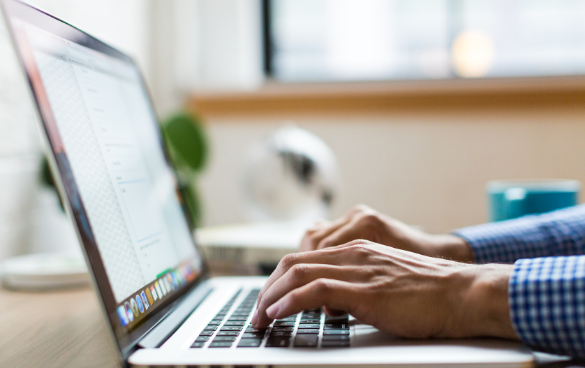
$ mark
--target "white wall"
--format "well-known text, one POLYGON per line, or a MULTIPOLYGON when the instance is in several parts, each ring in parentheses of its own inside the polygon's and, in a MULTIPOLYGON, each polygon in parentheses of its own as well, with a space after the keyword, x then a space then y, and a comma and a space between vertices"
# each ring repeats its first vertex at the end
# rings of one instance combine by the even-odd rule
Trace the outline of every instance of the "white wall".
POLYGON ((152 92, 159 115, 163 118, 171 114, 181 107, 186 95, 195 92, 247 90, 259 87, 263 81, 261 10, 261 0, 151 0, 151 61, 152 69, 151 82, 152 92))
MULTIPOLYGON (((572 178, 585 183, 585 106, 569 109, 535 109, 496 111, 437 112, 433 113, 417 112, 399 114, 339 116, 333 112, 330 116, 299 117, 293 118, 299 126, 320 136, 333 150, 340 161, 343 184, 332 215, 338 216, 355 203, 364 203, 409 223, 419 225, 430 232, 444 232, 459 227, 485 222, 487 215, 484 187, 487 181, 495 179, 536 178, 572 178)), ((242 221, 240 182, 243 155, 247 146, 275 129, 291 116, 277 116, 269 118, 246 118, 214 119, 207 122, 213 153, 207 172, 202 177, 201 187, 205 206, 205 223, 212 225, 242 221)))

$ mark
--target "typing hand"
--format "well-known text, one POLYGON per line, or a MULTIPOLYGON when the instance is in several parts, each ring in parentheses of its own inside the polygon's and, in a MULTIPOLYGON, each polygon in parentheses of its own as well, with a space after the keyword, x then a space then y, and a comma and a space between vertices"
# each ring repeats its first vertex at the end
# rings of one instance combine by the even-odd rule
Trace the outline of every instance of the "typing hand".
POLYGON ((463 262, 473 262, 473 256, 470 248, 463 239, 452 235, 433 235, 425 233, 363 205, 359 205, 351 209, 341 218, 332 222, 326 221, 319 222, 312 228, 307 231, 301 242, 300 251, 316 250, 339 245, 358 239, 362 239, 404 250, 432 257, 440 257, 463 262))
POLYGON ((365 241, 354 241, 341 246, 310 252, 291 254, 284 257, 259 294, 258 307, 251 322, 255 328, 267 327, 274 320, 298 313, 304 310, 325 306, 326 313, 333 314, 339 311, 346 311, 361 321, 397 336, 416 338, 443 337, 492 336, 516 338, 509 316, 507 293, 508 282, 513 266, 503 265, 473 265, 424 256, 365 241))

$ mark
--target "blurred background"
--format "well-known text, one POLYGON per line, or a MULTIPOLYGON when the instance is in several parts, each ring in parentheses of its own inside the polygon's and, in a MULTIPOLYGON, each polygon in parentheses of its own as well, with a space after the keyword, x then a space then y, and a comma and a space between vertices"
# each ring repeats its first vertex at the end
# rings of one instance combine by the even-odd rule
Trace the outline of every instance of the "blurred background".
MULTIPOLYGON (((184 108, 199 115, 205 127, 210 151, 205 171, 197 176, 203 226, 213 226, 247 222, 242 184, 248 148, 290 122, 322 139, 331 148, 339 165, 339 187, 333 197, 330 217, 338 217, 354 204, 363 203, 406 222, 436 233, 487 221, 485 184, 492 179, 567 178, 585 182, 585 21, 585 2, 576 0, 538 1, 504 0, 232 0, 33 0, 29 1, 134 56, 144 72, 160 117, 164 120, 184 108)), ((67 248, 76 241, 52 191, 38 183, 42 153, 35 112, 3 24, 0 33, 0 260, 16 254, 67 248)))

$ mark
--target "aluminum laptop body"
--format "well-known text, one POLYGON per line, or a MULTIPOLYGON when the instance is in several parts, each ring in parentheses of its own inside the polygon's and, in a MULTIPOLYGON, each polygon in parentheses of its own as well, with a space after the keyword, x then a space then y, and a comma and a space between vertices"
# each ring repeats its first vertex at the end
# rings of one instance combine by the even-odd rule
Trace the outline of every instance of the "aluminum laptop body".
POLYGON ((419 341, 397 339, 350 317, 334 320, 317 310, 307 311, 276 322, 265 331, 256 331, 249 325, 257 294, 266 279, 259 277, 210 278, 204 257, 194 239, 182 206, 182 198, 144 81, 135 63, 130 57, 76 28, 46 13, 16 0, 0 0, 8 28, 38 109, 42 134, 47 144, 47 154, 67 211, 77 232, 112 339, 117 346, 121 363, 134 366, 195 365, 323 365, 353 366, 366 365, 425 366, 436 365, 520 367, 533 365, 533 354, 520 344, 499 340, 441 340, 419 341))

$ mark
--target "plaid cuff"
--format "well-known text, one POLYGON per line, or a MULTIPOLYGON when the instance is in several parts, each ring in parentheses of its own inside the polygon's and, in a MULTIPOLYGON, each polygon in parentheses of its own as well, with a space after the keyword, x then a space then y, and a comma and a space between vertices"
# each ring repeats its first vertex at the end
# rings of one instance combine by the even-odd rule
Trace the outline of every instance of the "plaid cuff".
POLYGON ((527 216, 512 220, 490 223, 465 228, 454 231, 453 234, 462 237, 468 242, 472 249, 477 263, 512 263, 519 259, 568 255, 585 254, 585 204, 540 215, 527 216))
POLYGON ((585 357, 585 256, 571 256, 569 257, 553 257, 530 259, 522 259, 515 262, 514 271, 509 282, 509 296, 510 316, 516 332, 523 341, 535 349, 553 353, 570 355, 578 357, 585 357))

